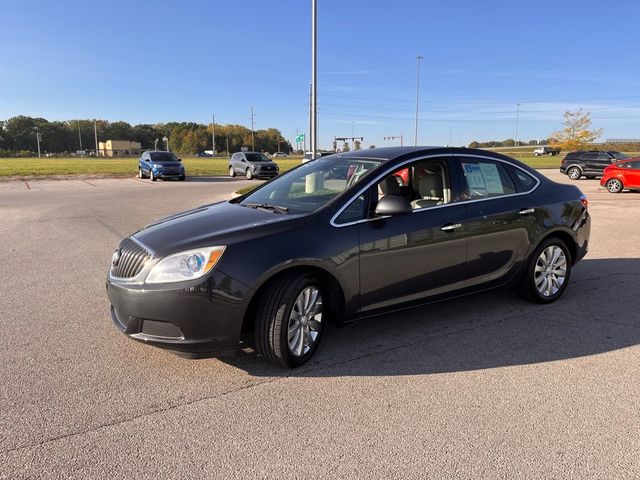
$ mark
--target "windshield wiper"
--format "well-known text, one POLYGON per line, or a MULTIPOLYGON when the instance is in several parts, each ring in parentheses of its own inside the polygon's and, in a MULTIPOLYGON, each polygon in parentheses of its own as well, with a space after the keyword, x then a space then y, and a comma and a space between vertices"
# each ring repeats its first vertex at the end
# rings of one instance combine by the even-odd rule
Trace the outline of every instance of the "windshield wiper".
POLYGON ((283 214, 289 211, 288 207, 276 205, 273 205, 265 203, 253 203, 247 202, 249 203, 241 203, 241 205, 256 209, 261 209, 268 210, 283 214))

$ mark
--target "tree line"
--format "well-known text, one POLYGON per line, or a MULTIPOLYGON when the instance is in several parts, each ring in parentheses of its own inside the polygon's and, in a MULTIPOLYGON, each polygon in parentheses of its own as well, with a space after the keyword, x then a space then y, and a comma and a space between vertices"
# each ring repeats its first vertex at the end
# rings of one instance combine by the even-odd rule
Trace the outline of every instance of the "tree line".
MULTIPOLYGON (((98 141, 115 140, 127 140, 139 142, 143 150, 157 148, 164 149, 165 145, 162 139, 167 137, 170 150, 183 155, 197 154, 212 149, 212 125, 192 122, 176 122, 132 125, 123 121, 115 121, 79 119, 64 121, 49 121, 43 118, 36 118, 25 116, 16 116, 0 122, 0 156, 33 155, 37 152, 37 134, 40 134, 40 148, 42 153, 65 154, 80 150, 95 151, 94 126, 97 131, 98 141)), ((242 147, 271 153, 279 151, 289 153, 293 148, 278 129, 270 128, 253 131, 241 125, 223 125, 215 124, 215 152, 239 152, 242 147)))

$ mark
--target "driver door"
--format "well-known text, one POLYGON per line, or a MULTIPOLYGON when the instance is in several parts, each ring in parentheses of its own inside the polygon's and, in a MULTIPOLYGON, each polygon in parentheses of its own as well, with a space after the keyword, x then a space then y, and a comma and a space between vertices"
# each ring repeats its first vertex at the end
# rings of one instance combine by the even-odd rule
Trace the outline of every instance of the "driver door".
POLYGON ((361 302, 361 311, 369 313, 386 309, 398 304, 421 300, 427 297, 448 293, 464 287, 464 270, 466 264, 467 246, 464 205, 456 203, 458 196, 458 181, 447 157, 434 159, 420 160, 391 173, 370 191, 371 202, 369 220, 359 223, 361 302), (405 197, 412 205, 412 213, 402 215, 375 217, 375 202, 383 195, 397 195, 405 197), (396 181, 399 188, 393 186, 396 181))

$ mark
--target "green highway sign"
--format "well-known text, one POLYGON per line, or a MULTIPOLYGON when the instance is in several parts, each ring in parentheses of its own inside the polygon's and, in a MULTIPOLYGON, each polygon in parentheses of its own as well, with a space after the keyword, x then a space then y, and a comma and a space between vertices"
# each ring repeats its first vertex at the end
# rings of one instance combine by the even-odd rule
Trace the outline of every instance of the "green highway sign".
POLYGON ((304 134, 300 134, 296 136, 296 143, 303 143, 305 138, 305 136, 304 134))

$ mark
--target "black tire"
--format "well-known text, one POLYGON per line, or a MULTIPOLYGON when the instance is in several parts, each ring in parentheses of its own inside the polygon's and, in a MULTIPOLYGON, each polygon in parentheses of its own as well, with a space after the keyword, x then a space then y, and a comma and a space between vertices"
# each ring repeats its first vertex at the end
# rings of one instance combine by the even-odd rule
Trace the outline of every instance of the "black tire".
POLYGON ((570 167, 567 171, 567 176, 573 180, 579 180, 582 175, 582 170, 581 172, 580 168, 573 166, 575 167, 570 167))
POLYGON ((543 241, 536 249, 528 260, 527 267, 522 278, 518 289, 520 294, 524 299, 532 302, 545 304, 553 302, 559 298, 565 291, 570 280, 572 265, 572 259, 569 251, 565 243, 554 236, 543 241), (566 271, 563 282, 559 287, 556 292, 548 294, 541 293, 536 285, 536 266, 544 251, 551 247, 557 247, 562 250, 566 262, 565 265, 566 271))
POLYGON ((185 175, 181 175, 179 178, 179 181, 185 181, 186 177, 185 175))
POLYGON ((154 174, 152 169, 151 171, 150 169, 150 172, 149 177, 152 182, 155 182, 157 179, 154 174))
POLYGON ((611 193, 620 193, 624 190, 624 186, 621 180, 617 178, 611 178, 606 182, 606 186, 607 190, 611 193))
MULTIPOLYGON (((301 273, 292 273, 276 280, 264 293, 260 299, 256 314, 254 334, 257 352, 268 361, 276 366, 293 368, 301 366, 311 358, 318 346, 322 337, 323 325, 326 321, 325 309, 322 303, 322 299, 327 298, 320 282, 313 275, 301 273), (309 288, 316 288, 319 293, 321 318, 317 331, 317 335, 306 353, 298 355, 292 352, 289 346, 288 329, 295 303, 299 295, 309 288)), ((307 348, 306 342, 303 348, 307 348)))
POLYGON ((138 177, 139 179, 143 179, 144 177, 144 175, 141 168, 139 168, 138 173, 138 177))
POLYGON ((231 177, 235 177, 236 175, 234 168, 231 165, 229 168, 229 176, 231 177))
POLYGON ((247 168, 245 172, 245 175, 248 180, 254 179, 253 178, 253 174, 250 168, 247 168))

